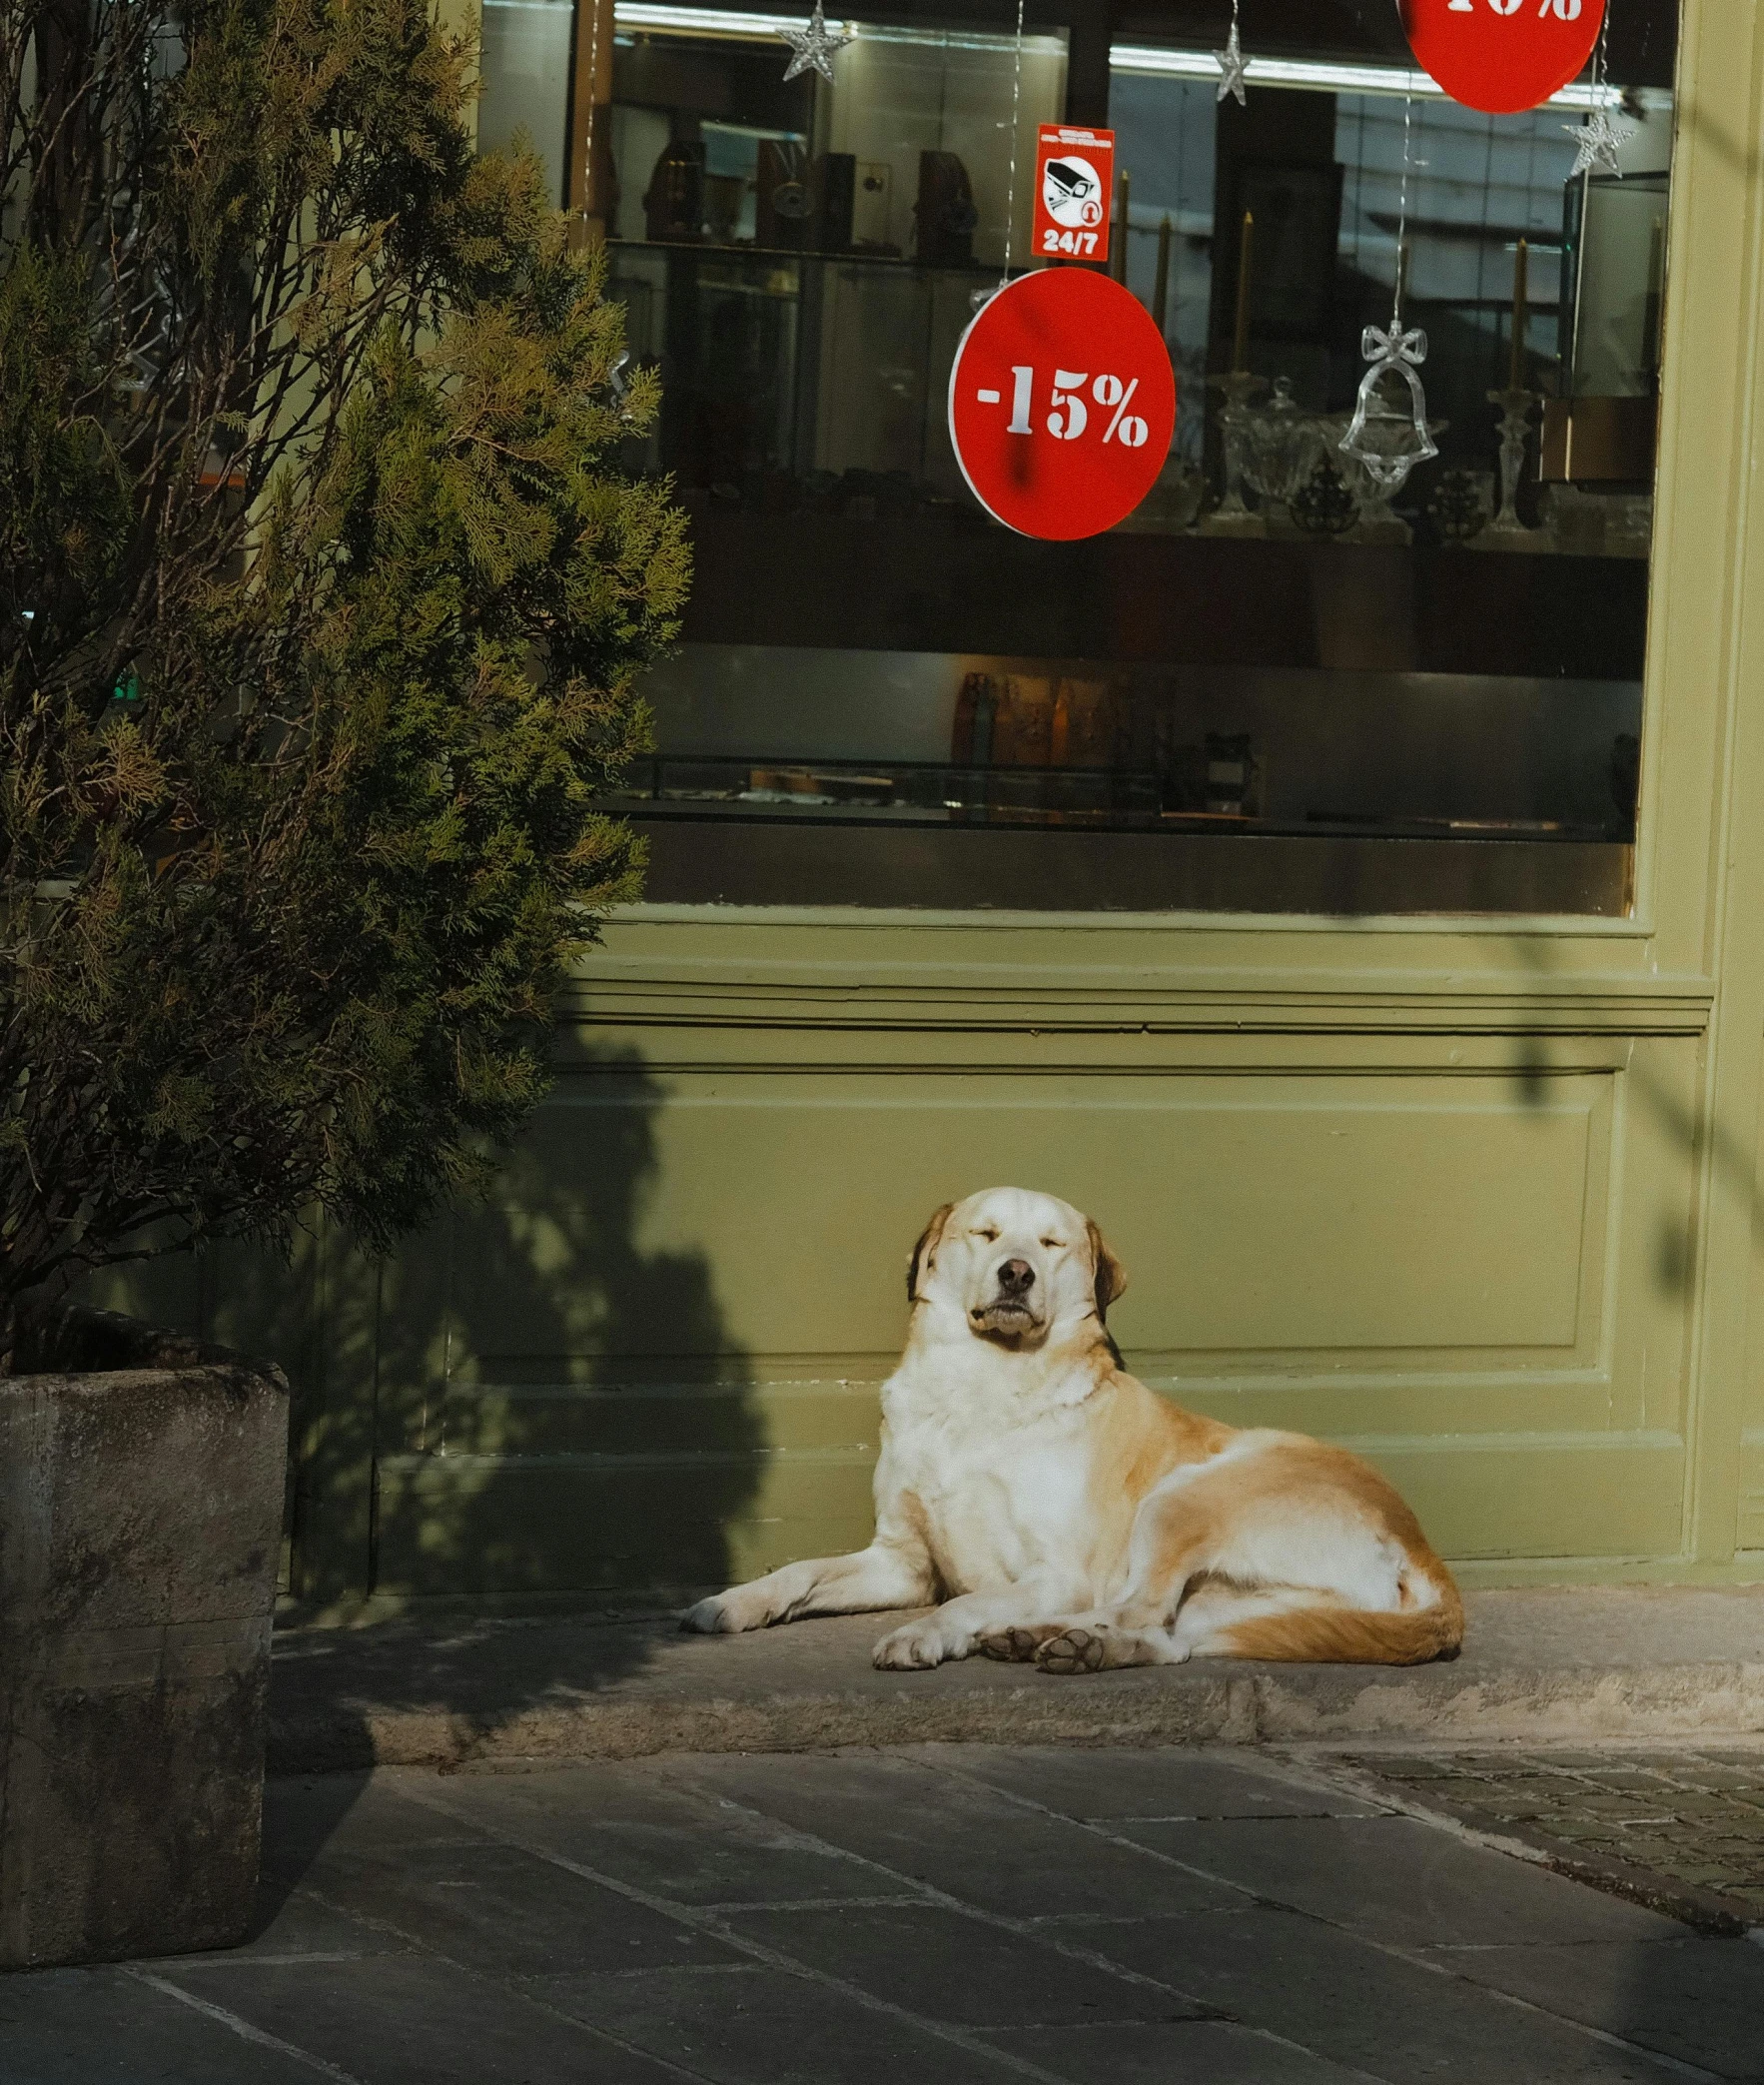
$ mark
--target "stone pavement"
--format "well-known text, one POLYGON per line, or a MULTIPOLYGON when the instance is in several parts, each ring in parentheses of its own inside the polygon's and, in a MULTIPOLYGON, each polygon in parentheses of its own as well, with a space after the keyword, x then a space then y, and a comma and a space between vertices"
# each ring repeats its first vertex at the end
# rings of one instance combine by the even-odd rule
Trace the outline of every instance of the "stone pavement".
POLYGON ((1394 1801, 1413 1814, 1445 1817, 1552 1865, 1713 1930, 1741 1932, 1764 1925, 1764 1749, 1714 1746, 1668 1750, 1581 1750, 1379 1753, 1344 1760, 1374 1801, 1394 1801))
POLYGON ((267 1803, 267 1879, 258 1934, 243 1950, 142 1965, 0 1977, 0 2080, 5 2085, 1327 2085, 1374 2078, 1390 2085, 1661 2085, 1668 2079, 1764 2080, 1764 1947, 1705 1934, 1346 1791, 1330 1765, 1240 1749, 927 1746, 836 1753, 679 1755, 511 1773, 396 1770, 275 1781, 267 1803))
POLYGON ((1402 1736, 1440 1743, 1686 1736, 1764 1729, 1764 1585, 1738 1588, 1560 1588, 1471 1592, 1464 1652, 1457 1660, 1411 1668, 1259 1664, 1215 1659, 1072 1680, 976 1658, 921 1673, 875 1672, 868 1650, 898 1615, 827 1618, 735 1637, 682 1637, 670 1612, 619 1620, 579 1616, 517 1621, 424 1619, 279 1632, 272 1690, 271 1762, 280 1770, 637 1756, 658 1751, 773 1750, 951 1740, 1006 1742, 1381 1741, 1402 1736))

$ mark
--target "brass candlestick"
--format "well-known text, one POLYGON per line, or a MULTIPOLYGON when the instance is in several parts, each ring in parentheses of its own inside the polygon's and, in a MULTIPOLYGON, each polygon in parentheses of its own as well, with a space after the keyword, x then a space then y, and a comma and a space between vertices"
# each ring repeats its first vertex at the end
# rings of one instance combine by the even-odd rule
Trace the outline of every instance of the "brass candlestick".
POLYGON ((1156 268, 1151 313, 1161 337, 1167 338, 1168 289, 1173 233, 1173 221, 1168 213, 1163 216, 1159 226, 1156 268))
POLYGON ((1523 387, 1523 363, 1528 305, 1527 273, 1528 269, 1528 243, 1521 238, 1517 243, 1515 258, 1513 302, 1510 329, 1509 368, 1507 390, 1514 393, 1523 387))
POLYGON ((1239 269, 1238 273, 1232 369, 1233 375, 1243 373, 1247 366, 1247 356, 1254 235, 1254 215, 1246 209, 1242 219, 1239 269))
POLYGON ((1130 172, 1124 168, 1118 177, 1117 218, 1118 240, 1114 255, 1112 272, 1116 280, 1125 286, 1128 279, 1128 258, 1131 182, 1130 172))
POLYGON ((1242 497, 1251 423, 1250 401, 1268 385, 1246 369, 1254 243, 1254 215, 1246 209, 1242 220, 1232 368, 1226 375, 1209 377, 1208 386, 1221 392, 1224 402, 1219 411, 1225 492, 1219 506, 1201 524, 1203 532, 1248 535, 1267 534, 1265 518, 1251 511, 1242 497))

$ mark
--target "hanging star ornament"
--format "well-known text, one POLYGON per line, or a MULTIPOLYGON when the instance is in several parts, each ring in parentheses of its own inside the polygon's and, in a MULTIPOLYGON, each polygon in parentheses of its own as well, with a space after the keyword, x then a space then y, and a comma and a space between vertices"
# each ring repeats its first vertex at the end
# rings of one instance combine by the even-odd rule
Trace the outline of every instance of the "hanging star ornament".
POLYGON ((1222 103, 1228 93, 1234 96, 1241 106, 1247 106, 1245 78, 1246 60, 1241 50, 1238 22, 1234 17, 1225 48, 1213 54, 1222 74, 1215 100, 1222 103))
POLYGON ((1601 108, 1593 111, 1581 126, 1563 125, 1564 131, 1576 141, 1577 153, 1570 178, 1589 171, 1605 173, 1621 179, 1621 169, 1618 163, 1619 148, 1634 134, 1634 126, 1614 120, 1608 110, 1601 108))
POLYGON ((829 30, 825 22, 821 0, 816 0, 807 25, 803 29, 787 28, 779 31, 780 38, 790 44, 796 53, 783 76, 785 82, 791 81, 812 66, 831 84, 834 78, 831 60, 836 53, 855 40, 853 33, 829 30))

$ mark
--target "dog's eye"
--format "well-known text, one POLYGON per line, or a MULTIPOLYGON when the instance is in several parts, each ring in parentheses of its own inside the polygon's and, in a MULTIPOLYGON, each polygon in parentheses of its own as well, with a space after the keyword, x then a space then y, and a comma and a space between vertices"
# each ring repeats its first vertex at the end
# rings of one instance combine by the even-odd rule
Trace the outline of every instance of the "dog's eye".
POLYGON ((998 1229, 993 1227, 977 1228, 972 1234, 987 1242, 996 1242, 1001 1235, 998 1229))
POLYGON ((1039 1241, 1043 1247, 1052 1250, 1064 1250, 1064 1241, 1051 1237, 1044 1237, 1039 1241))

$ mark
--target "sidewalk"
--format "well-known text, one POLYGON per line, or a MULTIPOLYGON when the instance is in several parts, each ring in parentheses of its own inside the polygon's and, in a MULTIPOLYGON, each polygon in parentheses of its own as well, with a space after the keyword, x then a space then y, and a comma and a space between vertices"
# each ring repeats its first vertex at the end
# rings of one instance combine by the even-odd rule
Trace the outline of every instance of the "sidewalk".
POLYGON ((932 1741, 1173 1743, 1355 1742, 1409 1738, 1445 1745, 1511 1740, 1666 1738, 1764 1730, 1764 1586, 1732 1589, 1614 1588, 1489 1591, 1469 1594, 1466 1646, 1456 1661, 1413 1668, 1250 1665, 1215 1660, 1066 1680, 977 1658, 924 1673, 876 1672, 867 1654, 891 1622, 869 1615, 818 1620, 737 1637, 681 1637, 668 1614, 639 1620, 398 1621, 360 1629, 300 1629, 279 1636, 272 1695, 272 1769, 286 1771, 642 1756, 660 1751, 768 1751, 932 1741))
POLYGON ((261 1926, 245 1949, 134 1966, 0 1977, 0 2078, 13 2085, 1648 2085, 1764 2076, 1764 1948, 1708 1936, 1358 1796, 1327 1768, 1239 1749, 1051 1749, 965 1745, 804 1755, 669 1757, 518 1772, 384 1770, 271 1783, 261 1926))

